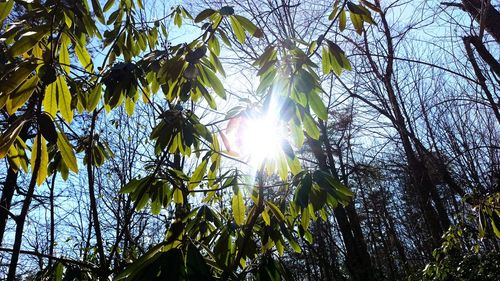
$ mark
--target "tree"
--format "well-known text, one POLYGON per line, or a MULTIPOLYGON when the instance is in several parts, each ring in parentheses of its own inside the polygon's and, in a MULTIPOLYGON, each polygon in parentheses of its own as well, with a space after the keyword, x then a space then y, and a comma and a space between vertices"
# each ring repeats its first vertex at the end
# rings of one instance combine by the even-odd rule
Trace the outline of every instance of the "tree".
MULTIPOLYGON (((286 141, 277 160, 281 187, 272 199, 264 190, 267 179, 264 169, 274 172, 273 165, 263 164, 256 184, 245 185, 237 169, 219 176, 220 159, 225 156, 217 135, 213 134, 195 113, 196 104, 202 101, 214 110, 218 106, 216 98, 225 99, 226 93, 216 73, 225 73, 218 59, 220 40, 229 45, 228 30, 221 28, 221 22, 228 22, 236 39, 243 44, 247 35, 262 37, 262 31, 246 18, 235 14, 232 6, 204 10, 194 19, 195 23, 205 22, 200 36, 187 44, 160 45, 157 34, 163 26, 162 21, 140 22, 136 16, 142 9, 142 2, 122 1, 115 4, 113 0, 101 7, 98 1, 67 3, 55 1, 29 3, 10 1, 1 4, 1 20, 5 20, 14 6, 22 8, 24 21, 14 18, 9 19, 9 28, 4 31, 7 67, 2 77, 1 104, 10 119, 2 136, 1 156, 8 159, 13 172, 19 173, 21 168, 31 177, 21 210, 16 220, 16 232, 7 280, 15 279, 27 218, 35 191, 51 175, 51 214, 57 173, 67 180, 69 172, 78 173, 82 164, 86 167, 86 183, 90 207, 89 221, 93 228, 97 266, 90 271, 103 280, 115 272, 110 263, 127 230, 118 230, 114 248, 107 249, 103 232, 103 218, 99 209, 96 172, 113 154, 107 143, 103 142, 97 127, 98 121, 107 112, 112 115, 123 103, 126 113, 131 115, 140 96, 150 105, 158 119, 149 137, 153 140, 156 159, 141 175, 129 175, 129 182, 121 188, 120 193, 130 194, 134 209, 140 210, 149 205, 153 213, 175 205, 173 221, 168 228, 165 240, 156 245, 118 275, 116 279, 161 278, 170 276, 193 279, 219 277, 224 280, 242 278, 248 274, 262 277, 286 274, 286 269, 271 256, 273 244, 280 252, 287 243, 298 250, 295 240, 297 224, 302 234, 308 233, 309 220, 324 209, 326 202, 307 199, 311 193, 328 199, 328 205, 347 204, 350 192, 325 169, 321 171, 302 171, 291 146, 286 141), (190 201, 203 193, 206 203, 215 202, 217 192, 233 188, 231 213, 220 214, 207 204, 195 206, 190 201), (92 57, 87 47, 90 42, 100 42, 106 52, 103 57, 92 57), (192 157, 197 160, 196 169, 188 176, 185 165, 192 157), (251 204, 248 212, 243 195, 245 188, 249 188, 251 204), (89 126, 80 132, 75 127, 76 119, 80 119, 89 126), (167 103, 159 103, 155 94, 161 89, 167 103), (257 243, 268 244, 262 256, 256 250, 257 243), (108 28, 103 34, 94 19, 108 28), (289 182, 288 169, 294 176, 289 182), (29 132, 23 140, 22 130, 29 132), (76 157, 79 152, 83 155, 81 161, 76 157), (102 61, 100 68, 95 65, 96 61, 102 61), (294 185, 303 186, 293 192, 294 185), (246 259, 253 265, 245 266, 246 259), (31 144, 31 153, 25 152, 31 144), (235 246, 227 244, 234 239, 235 246), (80 62, 78 67, 71 58, 80 62)), ((296 138, 303 134, 302 125, 311 139, 319 139, 319 132, 310 109, 324 120, 325 107, 317 95, 319 84, 311 68, 313 64, 300 49, 289 46, 282 49, 303 63, 275 65, 269 70, 269 62, 277 55, 271 44, 256 62, 268 77, 259 87, 265 92, 275 87, 280 76, 286 82, 282 87, 289 93, 277 98, 270 90, 264 97, 268 104, 271 98, 283 99, 287 104, 280 110, 292 113, 278 122, 297 127, 296 138)), ((177 27, 193 17, 180 5, 169 15, 177 27)), ((233 118, 251 118, 257 108, 236 111, 233 118)), ((52 264, 48 271, 61 272, 63 263, 52 264)), ((9 207, 9 188, 4 190, 6 212, 9 207)), ((72 267, 66 267, 66 274, 74 274, 72 267)), ((16 178, 12 174, 10 182, 15 186, 16 178)), ((130 212, 125 215, 125 222, 130 221, 130 212)))

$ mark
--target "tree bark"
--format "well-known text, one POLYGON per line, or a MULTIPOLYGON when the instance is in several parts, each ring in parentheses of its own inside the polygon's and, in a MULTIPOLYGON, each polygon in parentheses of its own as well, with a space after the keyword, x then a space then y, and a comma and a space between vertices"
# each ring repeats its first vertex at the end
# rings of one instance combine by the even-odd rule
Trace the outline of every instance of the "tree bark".
POLYGON ((10 211, 12 200, 17 182, 17 178, 18 176, 17 172, 12 169, 12 167, 9 167, 7 174, 6 180, 3 186, 2 194, 0 204, 0 247, 2 244, 3 240, 9 215, 10 215, 10 211))
POLYGON ((500 13, 491 5, 490 1, 478 0, 463 0, 462 3, 464 10, 468 12, 479 24, 483 26, 486 31, 499 43, 500 43, 500 13))
POLYGON ((11 259, 8 272, 7 281, 13 281, 15 280, 17 265, 21 249, 24 227, 25 221, 28 214, 30 205, 34 194, 37 177, 40 168, 41 156, 41 135, 40 133, 36 136, 38 137, 36 156, 32 174, 28 189, 22 208, 21 212, 17 219, 17 221, 15 237, 11 259))

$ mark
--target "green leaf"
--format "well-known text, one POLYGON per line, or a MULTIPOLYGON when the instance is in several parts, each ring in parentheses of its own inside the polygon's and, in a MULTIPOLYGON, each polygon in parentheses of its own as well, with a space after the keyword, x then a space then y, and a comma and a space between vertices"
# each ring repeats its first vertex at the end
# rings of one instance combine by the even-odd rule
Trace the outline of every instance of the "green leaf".
POLYGON ((36 178, 37 185, 39 186, 43 183, 47 176, 48 158, 48 153, 47 149, 46 142, 42 135, 38 134, 33 143, 32 149, 31 162, 31 170, 33 174, 35 164, 37 160, 38 148, 38 144, 40 141, 40 149, 41 147, 39 165, 36 178))
POLYGON ((91 0, 92 5, 94 13, 97 18, 100 22, 104 24, 105 22, 105 21, 102 8, 101 7, 98 0, 91 0))
POLYGON ((62 280, 64 267, 62 263, 61 262, 57 262, 55 265, 54 273, 55 271, 54 281, 60 281, 62 280))
POLYGON ((266 225, 270 226, 271 224, 270 217, 268 212, 268 208, 264 208, 263 212, 262 213, 262 217, 266 225))
POLYGON ((331 70, 331 66, 330 61, 328 50, 326 47, 323 47, 322 50, 322 70, 325 75, 329 74, 331 70))
POLYGON ((238 41, 242 44, 245 42, 245 38, 246 38, 244 29, 243 28, 235 16, 230 16, 230 22, 234 33, 238 41))
POLYGON ((210 52, 210 60, 215 67, 218 72, 224 77, 226 76, 225 72, 222 65, 217 56, 212 52, 210 52))
POLYGON ((156 256, 158 256, 157 253, 160 252, 165 245, 163 242, 155 246, 148 251, 138 259, 136 260, 131 264, 122 272, 117 276, 116 276, 115 280, 121 280, 125 279, 130 275, 134 275, 141 272, 142 269, 147 266, 154 261, 156 256))
POLYGON ((240 226, 244 224, 245 220, 245 212, 246 210, 242 194, 242 192, 238 190, 238 191, 233 194, 232 201, 232 213, 236 224, 240 225, 240 226))
POLYGON ((303 116, 303 125, 306 132, 310 137, 316 140, 318 140, 320 136, 320 132, 316 124, 312 118, 308 113, 305 113, 303 116))
POLYGON ((14 114, 20 107, 24 105, 27 100, 31 97, 38 84, 38 76, 34 75, 24 83, 14 92, 10 94, 9 98, 6 103, 6 107, 7 111, 10 115, 14 114))
POLYGON ((183 194, 181 189, 177 188, 175 188, 173 194, 173 199, 174 203, 183 205, 182 204, 184 203, 184 199, 183 194))
POLYGON ((73 118, 73 111, 71 107, 71 103, 72 97, 69 91, 69 89, 63 76, 61 75, 59 76, 58 76, 56 81, 57 93, 57 104, 63 118, 64 119, 69 123, 71 123, 73 118))
POLYGON ((208 160, 208 158, 205 158, 195 170, 192 175, 189 181, 188 188, 189 190, 193 190, 195 188, 200 184, 202 179, 206 172, 208 160))
POLYGON ((342 33, 343 30, 345 30, 346 26, 346 13, 344 9, 342 9, 341 13, 340 11, 339 24, 339 29, 342 33))
POLYGON ((309 105, 319 118, 323 120, 327 120, 328 116, 327 108, 325 106, 319 95, 314 91, 313 91, 308 94, 309 101, 309 105))
POLYGON ((500 238, 500 217, 498 213, 498 211, 494 211, 491 216, 490 218, 490 222, 495 235, 496 235, 497 238, 500 238))
POLYGON ((79 41, 74 44, 74 47, 75 53, 82 66, 84 67, 86 71, 91 72, 93 72, 93 66, 90 55, 86 47, 86 42, 85 35, 82 35, 79 41))
POLYGON ((337 14, 338 8, 338 3, 339 5, 338 1, 335 1, 335 3, 333 9, 328 18, 329 21, 333 20, 337 14))
POLYGON ((361 16, 350 11, 350 15, 351 21, 352 22, 355 29, 358 34, 362 34, 363 28, 363 21, 361 16))
POLYGON ((78 167, 76 157, 74 153, 73 149, 67 137, 64 133, 61 132, 57 134, 57 146, 61 154, 62 159, 68 168, 75 173, 78 173, 78 167))
POLYGON ((187 280, 204 280, 209 281, 214 279, 207 264, 205 260, 198 249, 191 242, 188 246, 186 258, 187 280))
POLYGON ((154 215, 158 215, 160 213, 162 205, 161 198, 156 198, 156 200, 152 200, 151 205, 151 213, 154 215))
POLYGON ((245 17, 237 15, 234 15, 234 16, 238 21, 241 26, 253 36, 257 38, 261 38, 263 36, 262 32, 258 27, 245 17))
POLYGON ((178 12, 176 12, 174 16, 174 25, 178 26, 176 27, 181 27, 182 25, 182 18, 180 13, 178 12))
POLYGON ((58 107, 57 106, 57 79, 56 82, 49 84, 45 89, 45 93, 44 98, 42 103, 45 111, 51 115, 52 117, 56 117, 58 107))
POLYGON ((108 0, 105 4, 103 10, 103 12, 107 12, 113 5, 115 0, 108 0))
POLYGON ((297 157, 291 158, 286 157, 288 158, 286 159, 291 172, 292 172, 293 175, 296 175, 302 171, 301 165, 300 162, 297 157))
POLYGON ((125 102, 125 109, 128 116, 132 116, 134 112, 135 107, 135 103, 133 99, 129 97, 126 97, 125 102))
POLYGON ((288 167, 286 159, 287 158, 285 154, 283 153, 279 153, 279 155, 276 160, 277 162, 278 169, 278 173, 280 177, 283 181, 286 181, 288 174, 288 167))
POLYGON ((139 179, 134 179, 130 180, 127 184, 122 187, 119 192, 121 194, 125 194, 133 192, 140 186, 148 182, 151 178, 149 176, 144 178, 137 180, 139 179))
POLYGON ((198 23, 204 20, 214 14, 216 11, 212 9, 205 9, 196 16, 194 22, 197 23, 198 23))
POLYGON ((13 57, 18 56, 30 50, 44 37, 46 33, 41 31, 28 31, 20 36, 14 43, 10 48, 8 51, 8 56, 13 57))
POLYGON ((100 100, 101 96, 102 89, 100 83, 98 83, 96 87, 88 91, 88 96, 89 94, 87 101, 86 109, 88 112, 92 112, 97 106, 100 100))
POLYGON ((220 46, 219 41, 216 36, 211 36, 208 42, 208 48, 213 52, 215 56, 219 56, 220 54, 220 46))
POLYGON ((300 148, 303 146, 304 140, 304 132, 300 123, 299 121, 297 125, 292 119, 289 124, 290 124, 291 136, 293 142, 295 146, 295 147, 300 148))
MULTIPOLYGON (((35 70, 36 66, 37 65, 30 62, 23 62, 13 69, 5 74, 3 76, 0 81, 0 97, 4 97, 13 91, 26 80, 29 75, 35 70)), ((10 64, 9 67, 13 67, 10 64)))
POLYGON ((271 202, 266 200, 265 203, 266 201, 267 206, 269 206, 271 211, 276 218, 280 221, 282 222, 286 219, 285 218, 283 214, 279 208, 271 202))
POLYGON ((302 250, 299 244, 291 237, 287 239, 289 240, 288 241, 290 245, 296 254, 297 253, 301 253, 302 251, 302 250))
POLYGON ((68 50, 69 46, 68 45, 68 40, 64 34, 61 37, 61 44, 59 56, 59 62, 61 66, 61 67, 68 75, 70 72, 70 64, 71 64, 68 50))
POLYGON ((3 21, 9 15, 14 3, 14 0, 8 0, 5 2, 1 2, 0 5, 0 21, 3 21))
POLYGON ((12 124, 1 136, 0 134, 0 159, 4 157, 8 152, 11 146, 14 142, 19 134, 24 124, 29 120, 25 117, 23 117, 27 115, 23 115, 24 116, 15 120, 12 124))
POLYGON ((221 98, 226 99, 226 96, 224 88, 221 82, 216 75, 210 68, 206 67, 201 67, 202 71, 202 75, 203 75, 207 83, 214 90, 216 94, 220 96, 221 98))

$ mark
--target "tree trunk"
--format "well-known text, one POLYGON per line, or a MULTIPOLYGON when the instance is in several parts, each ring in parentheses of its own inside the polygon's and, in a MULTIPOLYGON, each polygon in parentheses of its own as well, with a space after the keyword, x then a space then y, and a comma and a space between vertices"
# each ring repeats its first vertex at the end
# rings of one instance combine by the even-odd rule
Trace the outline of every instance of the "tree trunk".
POLYGON ((478 0, 463 0, 462 2, 464 10, 468 12, 479 24, 483 26, 486 31, 491 35, 492 35, 497 42, 500 43, 500 13, 491 5, 490 1, 478 0), (484 14, 484 18, 482 17, 484 14))
POLYGON ((10 167, 9 167, 5 183, 4 182, 2 193, 0 204, 0 246, 2 245, 3 239, 6 229, 8 218, 10 214, 10 209, 12 200, 17 182, 18 174, 10 167))
MULTIPOLYGON (((346 263, 353 280, 375 280, 375 272, 372 266, 369 254, 366 247, 362 234, 353 229, 361 229, 359 225, 359 220, 353 219, 353 221, 349 221, 348 212, 345 207, 339 206, 334 209, 334 214, 338 224, 346 249, 346 263), (357 232, 357 235, 356 235, 352 232, 357 232)), ((333 164, 331 163, 329 168, 327 162, 327 158, 321 146, 320 142, 312 139, 308 139, 308 143, 319 165, 319 168, 324 171, 329 173, 338 180, 333 164)), ((356 213, 354 206, 350 211, 351 212, 356 213)), ((357 214, 351 214, 354 218, 357 214)))

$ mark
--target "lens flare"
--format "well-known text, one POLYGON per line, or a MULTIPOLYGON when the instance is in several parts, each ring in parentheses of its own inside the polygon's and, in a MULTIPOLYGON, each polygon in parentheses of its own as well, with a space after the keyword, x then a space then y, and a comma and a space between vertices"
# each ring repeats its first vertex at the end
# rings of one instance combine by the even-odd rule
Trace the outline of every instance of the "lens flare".
POLYGON ((275 160, 279 155, 281 148, 281 144, 285 138, 285 134, 280 119, 270 114, 256 114, 250 115, 245 114, 234 118, 229 122, 226 132, 227 141, 226 146, 232 152, 236 154, 251 166, 256 167, 269 160, 275 160))

